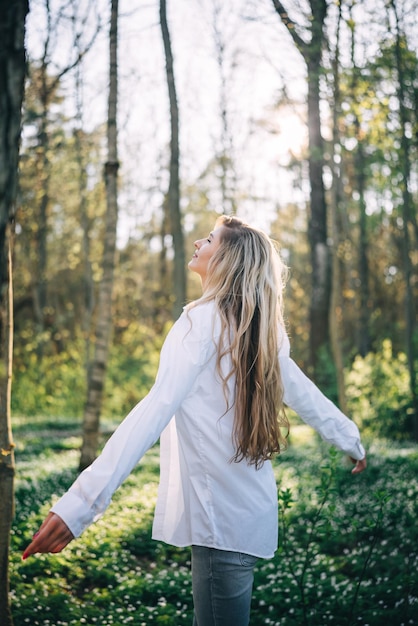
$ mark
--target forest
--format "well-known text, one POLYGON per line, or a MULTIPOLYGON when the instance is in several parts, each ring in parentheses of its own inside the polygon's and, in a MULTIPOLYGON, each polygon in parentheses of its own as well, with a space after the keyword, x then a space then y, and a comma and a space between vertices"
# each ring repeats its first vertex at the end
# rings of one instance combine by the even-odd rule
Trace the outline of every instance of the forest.
POLYGON ((196 239, 207 236, 219 214, 237 215, 267 231, 278 244, 289 271, 285 297, 285 314, 294 360, 359 427, 370 454, 368 475, 348 487, 344 460, 328 449, 291 414, 290 450, 275 465, 279 491, 279 517, 284 539, 276 561, 259 566, 253 624, 321 626, 381 625, 384 614, 394 625, 418 624, 417 551, 418 369, 418 3, 414 0, 130 0, 17 0, 0 2, 0 93, 0 162, 1 299, 0 458, 0 626, 31 624, 191 624, 188 554, 150 542, 150 522, 159 472, 153 449, 111 505, 121 521, 116 531, 106 517, 87 535, 85 555, 79 543, 66 555, 21 564, 18 554, 55 497, 94 459, 108 435, 152 386, 164 337, 186 303, 200 296, 200 284, 187 268, 196 239), (137 531, 128 522, 135 497, 141 504, 137 531), (87 564, 104 544, 99 569, 87 564), (288 566, 280 581, 275 568, 282 561, 288 566), (32 593, 38 594, 38 609, 31 608, 32 593), (120 548, 119 569, 110 564, 120 548))

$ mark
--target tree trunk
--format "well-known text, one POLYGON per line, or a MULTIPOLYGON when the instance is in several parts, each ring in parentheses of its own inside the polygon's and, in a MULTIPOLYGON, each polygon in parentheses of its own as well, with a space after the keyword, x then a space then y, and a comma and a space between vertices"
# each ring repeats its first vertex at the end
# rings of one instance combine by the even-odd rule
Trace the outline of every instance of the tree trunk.
POLYGON ((330 256, 327 238, 327 212, 323 174, 324 143, 321 133, 320 110, 320 77, 322 70, 322 51, 324 40, 324 23, 327 11, 327 0, 310 0, 311 14, 311 35, 307 43, 298 33, 297 24, 291 20, 282 3, 277 0, 272 0, 275 9, 292 37, 297 48, 303 57, 307 67, 308 81, 308 131, 309 153, 310 209, 308 232, 311 254, 312 273, 311 278, 310 329, 310 364, 314 378, 316 373, 318 353, 324 348, 329 347, 329 313, 331 289, 331 275, 330 256))
POLYGON ((339 256, 341 240, 341 221, 339 217, 339 212, 342 205, 342 163, 337 161, 337 147, 341 146, 339 127, 339 122, 341 107, 339 69, 341 9, 340 3, 337 29, 336 46, 333 62, 333 101, 332 105, 333 119, 332 181, 331 224, 331 230, 333 246, 332 255, 332 274, 330 308, 330 335, 332 354, 335 361, 339 406, 342 411, 347 414, 347 400, 345 391, 344 358, 341 336, 341 327, 343 319, 343 309, 341 263, 339 256))
MULTIPOLYGON (((354 113, 354 125, 357 144, 355 155, 355 178, 357 185, 357 191, 359 195, 359 245, 358 272, 360 284, 359 287, 359 313, 357 346, 359 354, 363 357, 367 355, 371 347, 370 331, 369 282, 368 241, 365 193, 366 187, 366 167, 363 142, 361 128, 361 122, 357 113, 354 113)), ((357 106, 358 95, 357 81, 361 71, 356 67, 355 56, 355 30, 352 26, 351 33, 351 47, 352 79, 352 95, 357 106)), ((355 23, 351 16, 351 6, 350 9, 350 19, 353 26, 355 23)))
POLYGON ((312 268, 311 283, 310 324, 310 363, 315 373, 319 351, 329 347, 330 268, 330 254, 328 245, 327 218, 327 211, 323 178, 323 155, 324 149, 320 126, 320 97, 319 86, 320 58, 313 57, 308 60, 308 126, 309 148, 309 176, 311 193, 310 206, 310 216, 308 231, 311 253, 311 262, 312 268))
POLYGON ((356 115, 354 123, 356 129, 357 141, 357 145, 355 157, 355 172, 359 197, 359 257, 358 261, 359 273, 359 297, 360 295, 359 310, 358 349, 360 355, 363 357, 369 353, 371 346, 370 333, 369 282, 368 244, 367 221, 365 194, 365 189, 366 181, 364 152, 359 121, 356 115))
POLYGON ((25 63, 24 38, 26 16, 29 8, 27 0, 22 0, 11 3, 7 0, 0 0, 0 612, 2 626, 13 626, 9 597, 9 574, 8 565, 10 532, 13 515, 14 501, 14 479, 15 469, 11 423, 10 404, 12 373, 13 310, 11 259, 12 255, 12 226, 17 188, 19 150, 21 130, 21 111, 24 89, 25 63))
POLYGON ((410 141, 407 134, 408 117, 405 102, 405 86, 404 67, 402 55, 402 49, 405 44, 401 30, 397 10, 396 0, 391 0, 391 5, 395 18, 396 29, 395 36, 395 53, 398 78, 397 92, 399 105, 399 116, 401 135, 400 163, 403 171, 402 184, 403 259, 405 282, 405 322, 406 331, 405 335, 413 411, 413 430, 414 438, 418 441, 418 392, 417 388, 416 357, 414 343, 415 314, 413 286, 413 267, 411 256, 410 225, 413 225, 412 218, 413 200, 410 192, 411 182, 411 170, 410 141))
POLYGON ((36 254, 36 265, 34 269, 34 308, 37 325, 37 332, 39 339, 37 350, 38 360, 42 359, 45 345, 47 341, 44 335, 46 314, 48 305, 47 293, 48 289, 47 281, 48 251, 47 245, 50 207, 50 156, 51 152, 49 123, 50 115, 50 107, 53 102, 59 82, 57 78, 53 80, 50 74, 50 53, 52 29, 50 7, 47 2, 45 6, 46 14, 46 29, 42 57, 36 70, 39 89, 40 115, 38 137, 38 143, 36 152, 37 164, 38 193, 39 201, 37 209, 36 254))
POLYGON ((1 353, 0 396, 0 615, 6 615, 6 621, 1 623, 5 626, 12 624, 8 595, 9 588, 8 565, 10 531, 14 512, 14 479, 15 471, 14 448, 11 425, 10 405, 12 376, 13 334, 13 305, 11 264, 12 254, 12 228, 9 224, 1 253, 8 258, 7 264, 8 268, 7 273, 8 281, 2 284, 2 294, 0 306, 1 343, 0 348, 1 353))
POLYGON ((79 468, 83 471, 97 456, 98 445, 100 416, 112 325, 111 312, 116 246, 118 205, 117 196, 118 161, 117 146, 117 44, 118 0, 112 0, 111 11, 110 36, 110 73, 108 107, 108 126, 107 131, 108 153, 108 159, 105 165, 105 176, 107 207, 106 213, 105 234, 102 267, 102 276, 99 288, 97 322, 95 337, 94 358, 89 371, 87 398, 83 422, 83 440, 79 468))
POLYGON ((220 168, 221 209, 224 214, 233 215, 237 213, 236 196, 236 174, 233 159, 233 138, 230 130, 228 104, 228 79, 226 71, 225 55, 226 47, 226 38, 222 31, 220 22, 223 11, 229 12, 229 9, 223 5, 222 0, 213 0, 213 29, 217 63, 219 75, 219 109, 221 125, 221 131, 219 149, 216 150, 217 154, 217 162, 220 168))
POLYGON ((160 227, 161 250, 159 256, 159 279, 160 283, 159 288, 158 301, 156 309, 156 319, 161 315, 161 311, 165 308, 168 311, 170 299, 169 296, 171 289, 171 279, 168 265, 167 252, 166 238, 170 231, 169 224, 170 220, 168 202, 168 197, 165 195, 163 202, 163 212, 160 227))
POLYGON ((166 0, 160 0, 160 22, 165 54, 167 83, 169 96, 171 129, 170 150, 170 176, 168 192, 168 209, 170 220, 170 228, 173 240, 174 254, 173 281, 174 294, 173 317, 178 318, 186 301, 186 275, 184 241, 180 203, 179 151, 179 114, 173 66, 173 58, 167 21, 166 0))
POLYGON ((90 222, 88 214, 87 191, 87 167, 86 158, 83 152, 83 106, 82 95, 81 64, 76 69, 76 98, 77 108, 76 113, 77 127, 74 132, 76 161, 78 170, 78 189, 79 199, 80 223, 82 230, 82 251, 84 266, 83 286, 84 290, 84 311, 81 326, 86 347, 86 372, 88 372, 91 358, 90 348, 91 344, 91 332, 94 307, 94 282, 92 265, 90 259, 90 222))
MULTIPOLYGON (((34 273, 35 279, 34 292, 35 310, 38 336, 42 338, 45 327, 45 317, 47 309, 47 275, 48 255, 47 246, 50 198, 50 164, 49 157, 50 151, 48 125, 49 109, 51 96, 47 84, 48 67, 45 60, 48 53, 46 48, 40 71, 41 89, 40 98, 42 110, 40 123, 38 152, 38 183, 40 187, 40 198, 38 210, 38 225, 36 235, 36 255, 37 265, 34 273)), ((45 337, 38 344, 37 352, 38 360, 42 359, 44 349, 45 337)))

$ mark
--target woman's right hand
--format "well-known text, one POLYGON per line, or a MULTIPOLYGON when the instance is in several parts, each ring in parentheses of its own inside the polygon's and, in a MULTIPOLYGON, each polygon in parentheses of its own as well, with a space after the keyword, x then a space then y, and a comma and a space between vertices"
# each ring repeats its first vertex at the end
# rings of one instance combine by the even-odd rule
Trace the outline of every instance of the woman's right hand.
POLYGON ((74 536, 66 524, 57 514, 50 512, 44 521, 39 530, 33 537, 32 541, 24 551, 22 558, 24 560, 29 556, 36 553, 55 553, 59 552, 68 545, 74 536))

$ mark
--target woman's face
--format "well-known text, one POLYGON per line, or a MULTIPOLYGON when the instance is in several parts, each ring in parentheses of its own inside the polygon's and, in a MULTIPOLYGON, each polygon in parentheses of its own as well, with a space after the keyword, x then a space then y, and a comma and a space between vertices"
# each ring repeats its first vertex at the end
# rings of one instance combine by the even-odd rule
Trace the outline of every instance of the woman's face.
POLYGON ((188 265, 189 269, 200 275, 203 285, 205 281, 209 261, 219 247, 221 242, 221 233, 225 226, 220 226, 212 231, 207 238, 201 239, 194 242, 195 251, 188 265))

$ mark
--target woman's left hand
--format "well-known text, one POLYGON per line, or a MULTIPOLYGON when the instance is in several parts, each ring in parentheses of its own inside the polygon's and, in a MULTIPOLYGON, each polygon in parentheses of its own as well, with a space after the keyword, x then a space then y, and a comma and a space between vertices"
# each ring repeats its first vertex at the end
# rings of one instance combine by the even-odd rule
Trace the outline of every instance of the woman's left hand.
POLYGON ((353 459, 355 458, 350 457, 351 461, 355 464, 355 466, 352 470, 351 474, 358 474, 362 472, 366 469, 367 466, 366 455, 363 459, 359 460, 353 459))

